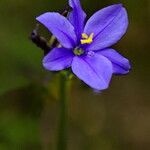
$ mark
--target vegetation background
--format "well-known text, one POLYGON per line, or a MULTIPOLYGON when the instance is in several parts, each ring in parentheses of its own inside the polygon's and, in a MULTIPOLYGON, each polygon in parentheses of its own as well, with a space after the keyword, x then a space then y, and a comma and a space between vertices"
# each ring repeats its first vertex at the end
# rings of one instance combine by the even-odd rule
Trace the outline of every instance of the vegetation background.
MULTIPOLYGON (((123 38, 115 47, 118 51, 129 59, 132 64, 132 70, 127 76, 114 76, 109 89, 99 94, 95 93, 75 78, 71 88, 70 98, 68 102, 69 112, 69 125, 68 150, 149 150, 150 144, 150 46, 149 42, 150 12, 150 0, 82 0, 83 7, 89 16, 98 10, 108 5, 116 3, 123 3, 128 12, 130 22, 128 32, 123 38)), ((58 76, 54 77, 52 73, 45 71, 42 67, 41 61, 43 56, 43 52, 33 44, 28 38, 36 23, 35 17, 47 11, 57 11, 62 10, 68 0, 32 0, 28 1, 22 0, 0 0, 0 150, 53 150, 56 146, 59 101, 57 100, 58 96, 58 76)), ((47 30, 43 28, 42 31, 47 38, 49 37, 47 30)))

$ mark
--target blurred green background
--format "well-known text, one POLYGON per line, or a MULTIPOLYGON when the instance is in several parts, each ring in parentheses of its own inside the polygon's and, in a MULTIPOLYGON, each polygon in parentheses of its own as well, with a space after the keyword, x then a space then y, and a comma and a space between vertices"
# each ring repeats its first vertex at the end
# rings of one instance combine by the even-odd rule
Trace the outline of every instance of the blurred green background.
MULTIPOLYGON (((128 12, 130 22, 128 32, 115 47, 118 51, 129 59, 132 64, 132 70, 127 76, 114 76, 109 89, 99 94, 95 93, 75 78, 71 88, 71 92, 69 102, 69 125, 68 146, 68 150, 149 150, 150 146, 150 43, 149 31, 150 23, 150 0, 82 0, 83 7, 89 16, 101 8, 116 3, 123 3, 128 12)), ((0 88, 0 150, 52 150, 56 148, 56 138, 59 114, 58 113, 59 104, 58 97, 58 77, 53 77, 53 74, 44 70, 41 62, 43 55, 42 51, 33 44, 28 38, 36 23, 35 17, 47 11, 58 11, 62 9, 68 1, 64 0, 32 0, 28 1, 22 0, 0 0, 0 88)))

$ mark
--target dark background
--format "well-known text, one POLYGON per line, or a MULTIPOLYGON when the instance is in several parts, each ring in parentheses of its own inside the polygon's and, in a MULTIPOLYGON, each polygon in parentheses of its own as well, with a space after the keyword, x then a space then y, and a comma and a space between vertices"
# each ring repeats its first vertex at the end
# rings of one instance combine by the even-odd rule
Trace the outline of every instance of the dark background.
MULTIPOLYGON (((116 3, 123 3, 128 11, 129 19, 129 28, 127 33, 115 47, 121 53, 131 61, 132 69, 128 75, 124 76, 114 76, 109 89, 97 94, 87 87, 77 79, 73 79, 71 90, 70 98, 68 102, 69 112, 69 123, 68 150, 149 150, 150 146, 150 48, 149 44, 150 10, 150 0, 145 0, 83 0, 82 2, 84 9, 89 16, 98 10, 108 5, 116 3)), ((0 0, 0 150, 42 150, 55 149, 56 145, 59 101, 58 100, 58 76, 44 70, 41 62, 43 55, 42 51, 33 44, 28 38, 30 33, 35 26, 35 17, 47 11, 60 11, 68 1, 62 0, 32 0, 28 1, 22 0, 0 0)), ((44 35, 49 38, 48 32, 43 27, 44 35)))

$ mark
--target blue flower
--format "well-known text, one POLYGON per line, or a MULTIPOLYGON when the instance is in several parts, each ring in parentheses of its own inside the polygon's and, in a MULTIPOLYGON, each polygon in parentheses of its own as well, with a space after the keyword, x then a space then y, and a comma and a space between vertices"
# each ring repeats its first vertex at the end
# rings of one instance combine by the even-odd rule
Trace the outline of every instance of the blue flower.
POLYGON ((53 49, 44 57, 43 61, 43 65, 47 70, 54 71, 59 71, 71 67, 72 71, 77 77, 83 81, 92 88, 98 90, 102 90, 108 88, 113 73, 116 74, 124 74, 128 73, 130 69, 130 65, 128 60, 122 56, 120 54, 110 47, 119 41, 126 31, 128 26, 128 20, 127 13, 124 7, 120 4, 112 5, 102 9, 98 11, 85 23, 86 15, 82 8, 79 0, 69 0, 69 5, 73 8, 67 18, 55 12, 47 12, 36 18, 39 22, 43 24, 57 39, 60 43, 61 46, 53 49))

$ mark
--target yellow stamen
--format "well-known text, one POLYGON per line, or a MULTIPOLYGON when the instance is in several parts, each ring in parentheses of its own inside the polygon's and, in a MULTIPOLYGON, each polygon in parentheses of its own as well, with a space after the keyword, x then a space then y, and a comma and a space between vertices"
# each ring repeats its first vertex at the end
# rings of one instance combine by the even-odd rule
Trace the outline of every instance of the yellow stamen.
POLYGON ((88 37, 88 35, 84 33, 83 32, 82 37, 83 39, 87 39, 88 37))
POLYGON ((94 33, 91 33, 89 37, 87 34, 83 33, 82 35, 82 39, 80 40, 81 44, 89 44, 93 42, 94 33))

